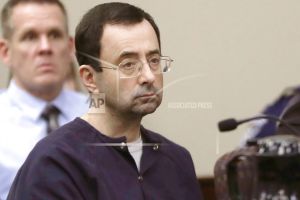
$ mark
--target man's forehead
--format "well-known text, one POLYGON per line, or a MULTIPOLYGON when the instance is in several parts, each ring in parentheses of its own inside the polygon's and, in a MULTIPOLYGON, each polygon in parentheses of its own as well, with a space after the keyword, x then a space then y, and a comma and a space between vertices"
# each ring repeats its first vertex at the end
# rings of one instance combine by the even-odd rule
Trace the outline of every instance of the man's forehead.
POLYGON ((33 29, 35 27, 38 25, 63 27, 67 27, 65 14, 61 11, 60 7, 54 4, 48 4, 42 3, 44 4, 32 3, 21 3, 17 5, 16 5, 12 11, 11 20, 10 18, 10 23, 13 28, 16 26, 22 26, 30 28, 31 25, 33 29), (47 24, 44 23, 47 21, 47 24))
POLYGON ((144 47, 148 51, 153 51, 159 49, 158 39, 156 34, 153 28, 150 23, 146 20, 142 21, 143 22, 128 25, 122 24, 108 24, 104 26, 103 34, 101 39, 101 43, 102 47, 108 49, 112 49, 120 52, 116 52, 117 54, 121 54, 124 52, 135 52, 139 49, 144 47))

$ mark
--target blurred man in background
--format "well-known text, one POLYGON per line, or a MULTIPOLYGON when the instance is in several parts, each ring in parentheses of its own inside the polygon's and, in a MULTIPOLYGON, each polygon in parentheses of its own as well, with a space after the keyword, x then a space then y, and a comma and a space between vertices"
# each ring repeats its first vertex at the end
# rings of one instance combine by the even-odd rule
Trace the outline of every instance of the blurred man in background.
POLYGON ((62 3, 58 0, 9 0, 3 7, 1 15, 2 31, 3 37, 0 41, 0 55, 1 59, 11 72, 12 76, 8 89, 0 94, 0 126, 2 130, 0 133, 0 199, 5 199, 17 171, 24 161, 28 154, 37 142, 58 127, 70 121, 84 112, 87 106, 85 96, 79 93, 64 88, 64 83, 71 64, 74 51, 73 39, 68 34, 67 16, 66 11, 62 3))

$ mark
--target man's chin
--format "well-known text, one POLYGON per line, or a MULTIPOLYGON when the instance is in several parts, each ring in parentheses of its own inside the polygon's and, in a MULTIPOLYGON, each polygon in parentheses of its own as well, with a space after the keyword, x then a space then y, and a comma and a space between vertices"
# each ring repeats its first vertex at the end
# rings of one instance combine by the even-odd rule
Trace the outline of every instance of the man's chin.
POLYGON ((63 84, 63 79, 59 77, 55 76, 47 75, 49 76, 40 77, 35 81, 37 85, 38 84, 39 85, 47 88, 48 87, 55 87, 59 85, 63 84))
POLYGON ((34 90, 38 90, 42 92, 48 92, 55 91, 62 87, 63 84, 64 83, 55 79, 52 79, 52 81, 48 79, 43 79, 45 80, 40 79, 40 80, 35 81, 33 87, 34 88, 36 89, 34 90))
POLYGON ((159 105, 160 104, 154 103, 148 103, 146 104, 141 105, 138 107, 136 107, 132 109, 133 112, 139 115, 144 116, 148 114, 150 114, 154 112, 155 112, 159 105))

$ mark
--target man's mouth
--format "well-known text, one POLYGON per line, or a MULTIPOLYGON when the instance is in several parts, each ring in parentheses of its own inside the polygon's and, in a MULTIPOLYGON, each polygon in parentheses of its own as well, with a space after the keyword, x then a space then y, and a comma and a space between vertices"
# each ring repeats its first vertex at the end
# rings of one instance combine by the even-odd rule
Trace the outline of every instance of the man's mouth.
POLYGON ((53 71, 54 67, 54 65, 53 64, 48 62, 46 62, 38 64, 38 69, 45 71, 53 71))
POLYGON ((155 98, 156 100, 157 94, 155 93, 145 93, 147 94, 142 94, 136 97, 138 99, 144 102, 152 102, 155 98))
POLYGON ((147 94, 143 94, 137 97, 152 97, 156 95, 155 93, 145 93, 147 94))

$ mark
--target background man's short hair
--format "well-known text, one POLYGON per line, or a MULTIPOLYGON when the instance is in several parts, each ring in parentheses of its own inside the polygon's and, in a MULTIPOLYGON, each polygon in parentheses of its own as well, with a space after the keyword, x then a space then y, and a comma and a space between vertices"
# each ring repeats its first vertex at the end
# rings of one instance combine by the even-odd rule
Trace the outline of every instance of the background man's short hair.
POLYGON ((13 28, 10 20, 14 7, 15 7, 20 4, 34 3, 35 4, 49 4, 56 5, 60 8, 62 12, 65 16, 66 22, 66 27, 68 32, 67 19, 67 14, 66 10, 64 6, 60 1, 61 0, 8 0, 2 9, 1 16, 1 23, 2 33, 3 37, 7 39, 11 36, 13 32, 13 28))
POLYGON ((101 54, 101 46, 100 42, 103 33, 103 29, 106 24, 120 24, 129 25, 136 24, 141 22, 145 19, 151 24, 154 29, 159 42, 159 46, 161 46, 159 29, 155 23, 153 18, 147 13, 143 10, 139 8, 129 4, 125 3, 113 2, 115 3, 106 3, 98 5, 88 11, 83 17, 78 25, 76 29, 75 38, 75 46, 77 51, 76 55, 79 65, 83 65, 84 64, 92 66, 97 72, 102 71, 100 67, 100 63, 80 53, 81 52, 97 58, 99 58, 101 54))

